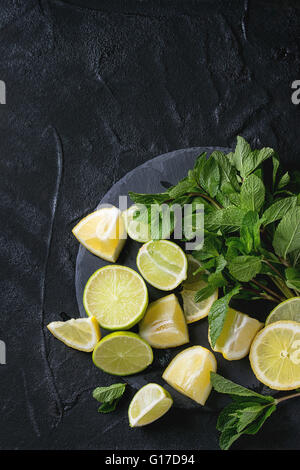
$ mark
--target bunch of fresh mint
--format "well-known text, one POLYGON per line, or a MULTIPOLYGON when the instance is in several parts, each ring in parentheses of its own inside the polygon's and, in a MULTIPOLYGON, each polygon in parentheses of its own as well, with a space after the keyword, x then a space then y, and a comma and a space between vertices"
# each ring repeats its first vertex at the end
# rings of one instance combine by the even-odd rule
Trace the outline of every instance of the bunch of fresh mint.
MULTIPOLYGON (((198 302, 208 297, 218 288, 223 294, 213 305, 209 314, 210 337, 213 347, 221 333, 229 306, 232 297, 246 299, 266 299, 278 303, 287 298, 300 294, 300 173, 296 171, 291 176, 281 168, 277 154, 271 147, 253 151, 243 137, 237 137, 236 151, 226 154, 220 151, 214 151, 208 158, 205 152, 197 158, 194 168, 189 171, 187 176, 164 193, 150 194, 128 193, 133 201, 144 205, 147 209, 147 223, 151 222, 151 205, 155 204, 172 206, 176 204, 184 205, 190 203, 195 209, 200 202, 204 207, 204 243, 202 248, 193 252, 193 256, 200 261, 203 279, 207 282, 207 286, 197 292, 195 299, 198 302)), ((191 226, 198 219, 190 217, 191 226)), ((195 233, 201 227, 191 227, 195 233)))

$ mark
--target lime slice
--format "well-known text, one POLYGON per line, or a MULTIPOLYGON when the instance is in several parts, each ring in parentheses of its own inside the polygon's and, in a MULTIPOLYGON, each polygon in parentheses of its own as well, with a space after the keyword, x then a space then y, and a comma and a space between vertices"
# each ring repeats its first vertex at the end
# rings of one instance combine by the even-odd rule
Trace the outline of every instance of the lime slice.
POLYGON ((149 304, 148 308, 144 317, 139 324, 139 333, 153 348, 168 348, 183 345, 189 341, 188 331, 184 315, 180 305, 175 295, 171 294, 149 304))
POLYGON ((129 237, 136 241, 143 243, 151 240, 150 229, 149 224, 134 218, 134 215, 141 210, 138 205, 134 205, 122 213, 125 224, 126 229, 129 237))
POLYGON ((131 402, 129 408, 128 413, 130 426, 133 427, 143 426, 152 423, 161 417, 169 410, 173 403, 173 401, 169 393, 164 388, 157 384, 153 383, 149 383, 143 387, 136 393, 131 402))
POLYGON ((95 316, 101 327, 109 330, 128 329, 138 322, 143 316, 146 310, 148 303, 148 292, 144 281, 140 275, 135 271, 127 267, 116 265, 110 265, 97 270, 89 279, 84 290, 83 303, 86 311, 89 316, 95 316))
POLYGON ((97 256, 111 262, 115 262, 117 259, 124 245, 127 236, 124 222, 120 210, 115 207, 111 207, 107 208, 102 208, 90 214, 84 218, 73 228, 72 233, 85 248, 97 256))
POLYGON ((179 246, 172 242, 167 240, 160 240, 156 241, 150 241, 142 246, 139 251, 137 257, 137 265, 139 270, 142 275, 152 286, 165 291, 171 290, 178 286, 187 277, 187 259, 183 251, 179 246))
POLYGON ((93 353, 93 361, 95 365, 104 371, 110 374, 123 376, 137 373, 143 370, 153 362, 153 354, 150 345, 136 334, 131 332, 114 332, 104 337, 96 346, 93 353))
POLYGON ((276 390, 291 390, 300 387, 300 323, 292 321, 279 321, 270 324, 257 334, 251 346, 249 357, 252 369, 258 380, 269 387, 276 390))
POLYGON ((58 321, 48 324, 47 327, 52 334, 58 339, 68 346, 81 351, 90 352, 92 351, 101 337, 99 325, 94 316, 89 318, 72 319, 65 322, 58 321))
POLYGON ((215 351, 222 353, 224 358, 228 360, 238 360, 244 358, 249 352, 251 344, 256 334, 263 326, 263 324, 257 320, 231 308, 230 307, 226 315, 226 319, 221 333, 214 347, 211 348, 215 351))
POLYGON ((300 322, 300 297, 294 297, 286 300, 282 302, 273 309, 267 318, 265 322, 266 326, 274 322, 285 320, 289 320, 293 321, 300 322))
POLYGON ((175 389, 200 404, 204 405, 210 393, 212 387, 210 379, 210 372, 212 371, 216 372, 217 365, 216 360, 212 352, 201 346, 193 346, 182 351, 175 356, 164 372, 162 377, 167 382, 175 389))

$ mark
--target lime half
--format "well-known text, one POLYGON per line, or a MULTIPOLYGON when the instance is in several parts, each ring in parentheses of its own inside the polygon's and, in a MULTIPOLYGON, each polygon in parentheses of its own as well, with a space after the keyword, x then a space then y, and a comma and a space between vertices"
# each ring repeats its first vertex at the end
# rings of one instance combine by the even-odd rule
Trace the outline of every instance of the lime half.
POLYGON ((166 240, 160 240, 156 241, 150 241, 142 246, 139 251, 137 257, 137 265, 139 270, 142 275, 152 286, 165 291, 171 290, 178 286, 187 277, 187 259, 185 254, 181 248, 173 242, 166 240))
POLYGON ((147 288, 143 279, 137 272, 130 268, 118 265, 109 265, 98 270, 91 276, 86 285, 83 297, 83 303, 86 311, 89 316, 95 316, 101 327, 111 330, 129 329, 142 318, 146 310, 148 303, 148 295, 147 288))
POLYGON ((136 334, 132 332, 121 332, 112 333, 103 338, 96 346, 93 353, 93 361, 95 365, 107 373, 115 375, 124 376, 137 373, 143 370, 153 362, 153 353, 150 345, 136 334))
POLYGON ((282 302, 273 309, 267 318, 265 324, 268 325, 275 322, 288 320, 293 321, 300 322, 300 297, 294 297, 286 300, 282 302))
POLYGON ((129 422, 131 427, 143 426, 152 423, 161 417, 169 410, 173 403, 173 401, 169 393, 164 388, 157 384, 153 383, 149 383, 143 387, 136 393, 131 402, 128 410, 129 422))

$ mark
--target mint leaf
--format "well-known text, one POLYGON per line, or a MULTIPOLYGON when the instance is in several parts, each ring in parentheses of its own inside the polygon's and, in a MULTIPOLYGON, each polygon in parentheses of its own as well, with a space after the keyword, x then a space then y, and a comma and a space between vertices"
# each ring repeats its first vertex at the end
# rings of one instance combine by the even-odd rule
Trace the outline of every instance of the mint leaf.
POLYGON ((290 177, 288 172, 286 172, 281 178, 278 183, 277 189, 281 189, 287 185, 290 181, 290 177))
POLYGON ((211 231, 221 229, 227 232, 234 231, 238 230, 242 224, 243 219, 246 212, 235 206, 231 206, 226 208, 217 210, 208 214, 205 214, 204 225, 205 229, 211 231))
POLYGON ((273 242, 273 246, 277 255, 282 257, 286 259, 287 254, 296 250, 300 250, 300 207, 296 206, 288 211, 282 219, 277 227, 275 231, 273 242))
POLYGON ((242 225, 240 231, 240 236, 242 244, 243 244, 244 250, 248 255, 252 250, 257 251, 260 246, 260 228, 261 222, 258 213, 253 211, 248 211, 243 219, 242 225))
POLYGON ((114 384, 107 387, 98 387, 94 389, 93 394, 93 398, 97 400, 98 402, 103 403, 110 403, 114 400, 118 399, 122 396, 124 392, 126 387, 126 383, 116 383, 118 384, 114 384))
POLYGON ((269 407, 265 408, 265 410, 263 414, 255 421, 248 426, 244 431, 245 434, 252 435, 256 434, 260 429, 268 417, 276 410, 276 405, 272 403, 269 407))
POLYGON ((255 211, 259 212, 264 202, 265 196, 265 189, 264 185, 262 181, 259 177, 254 174, 252 174, 246 178, 243 183, 241 189, 241 208, 247 211, 255 211))
POLYGON ((238 293, 240 289, 239 285, 235 287, 228 293, 223 297, 219 299, 214 302, 211 308, 208 316, 209 326, 209 330, 211 342, 213 347, 215 346, 217 340, 221 333, 226 319, 226 315, 229 307, 229 303, 232 297, 238 293))
POLYGON ((247 282, 254 278, 261 270, 261 258, 254 256, 250 256, 244 255, 246 256, 238 256, 236 257, 228 263, 228 268, 230 273, 233 277, 239 281, 243 282, 247 282))
POLYGON ((295 196, 291 196, 293 197, 289 197, 281 199, 275 202, 270 206, 266 210, 263 214, 262 217, 262 221, 264 225, 267 225, 271 223, 281 219, 290 209, 296 206, 297 202, 297 197, 295 196))
POLYGON ((264 402, 274 402, 274 397, 262 395, 252 390, 237 384, 233 382, 214 372, 210 372, 211 382, 214 389, 215 390, 220 393, 239 396, 240 397, 251 397, 258 398, 264 402))
POLYGON ((208 193, 212 198, 216 195, 219 188, 220 180, 220 174, 219 167, 215 159, 211 155, 203 166, 200 179, 201 185, 208 193))
POLYGON ((237 143, 235 151, 232 158, 234 164, 237 169, 241 174, 242 177, 244 177, 243 167, 244 163, 247 159, 251 159, 252 160, 251 152, 251 148, 250 146, 243 137, 239 136, 237 138, 237 143))
POLYGON ((100 413, 109 413, 113 411, 115 411, 117 405, 119 401, 119 399, 116 399, 109 403, 103 403, 99 406, 98 411, 100 413))
POLYGON ((285 272, 286 282, 287 286, 292 289, 300 290, 300 269, 298 268, 290 267, 286 269, 285 268, 285 272))

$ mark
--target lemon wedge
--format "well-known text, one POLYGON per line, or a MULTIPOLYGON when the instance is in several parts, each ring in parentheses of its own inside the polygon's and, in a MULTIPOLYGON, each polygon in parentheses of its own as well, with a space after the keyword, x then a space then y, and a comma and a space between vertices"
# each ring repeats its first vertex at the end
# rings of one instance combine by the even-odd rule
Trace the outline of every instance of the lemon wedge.
POLYGON ((171 294, 149 304, 149 305, 145 315, 139 325, 139 330, 140 336, 146 340, 153 348, 168 348, 183 345, 189 341, 188 331, 184 315, 176 296, 171 294))
POLYGON ((231 308, 229 308, 222 331, 215 345, 212 349, 216 352, 222 353, 224 358, 228 360, 238 360, 244 358, 249 352, 251 344, 256 334, 263 326, 263 324, 257 320, 231 308))
POLYGON ((117 207, 109 207, 107 208, 102 208, 90 214, 84 218, 73 228, 72 233, 85 248, 97 256, 105 260, 115 263, 125 243, 127 236, 125 225, 121 212, 117 207))
POLYGON ((47 325, 47 327, 52 334, 58 339, 68 346, 81 351, 89 352, 93 351, 101 336, 99 325, 95 317, 86 318, 72 319, 64 322, 60 321, 53 322, 47 325))
POLYGON ((210 379, 210 372, 212 371, 216 372, 217 366, 216 360, 212 352, 201 346, 193 346, 182 351, 175 356, 164 372, 162 376, 165 381, 175 389, 198 403, 204 405, 211 391, 212 386, 210 379))
POLYGON ((257 334, 252 344, 249 357, 252 369, 258 380, 269 387, 276 390, 292 390, 300 387, 300 323, 292 321, 279 321, 270 324, 257 334))

